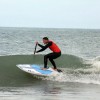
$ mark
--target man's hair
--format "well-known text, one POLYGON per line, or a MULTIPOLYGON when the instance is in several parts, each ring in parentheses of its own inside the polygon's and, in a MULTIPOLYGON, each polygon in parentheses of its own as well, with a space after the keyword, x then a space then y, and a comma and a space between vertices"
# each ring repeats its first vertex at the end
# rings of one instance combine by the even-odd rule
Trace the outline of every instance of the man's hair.
POLYGON ((43 37, 44 40, 49 40, 48 37, 43 37))

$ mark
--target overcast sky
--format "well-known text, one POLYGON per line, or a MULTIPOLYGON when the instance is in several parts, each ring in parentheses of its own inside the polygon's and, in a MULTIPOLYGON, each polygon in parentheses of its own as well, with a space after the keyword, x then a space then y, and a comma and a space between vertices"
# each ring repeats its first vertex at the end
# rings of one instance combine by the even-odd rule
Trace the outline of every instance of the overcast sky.
POLYGON ((11 27, 35 27, 60 28, 99 28, 100 30, 100 0, 0 0, 0 26, 11 27))

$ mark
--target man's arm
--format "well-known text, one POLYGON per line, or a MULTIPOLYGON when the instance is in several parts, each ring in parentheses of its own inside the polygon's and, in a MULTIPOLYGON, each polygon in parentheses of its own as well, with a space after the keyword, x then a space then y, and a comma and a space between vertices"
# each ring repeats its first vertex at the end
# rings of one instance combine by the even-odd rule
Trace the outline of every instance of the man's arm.
POLYGON ((42 49, 38 50, 37 53, 40 52, 44 51, 46 49, 53 44, 51 43, 53 42, 49 42, 48 44, 42 47, 42 49))
POLYGON ((39 46, 42 48, 44 48, 44 46, 38 43, 38 47, 39 46))

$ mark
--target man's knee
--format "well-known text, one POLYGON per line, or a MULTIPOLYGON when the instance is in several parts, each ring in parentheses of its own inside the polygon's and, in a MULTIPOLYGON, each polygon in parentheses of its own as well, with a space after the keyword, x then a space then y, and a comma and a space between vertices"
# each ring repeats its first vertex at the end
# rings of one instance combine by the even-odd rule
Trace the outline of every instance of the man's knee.
POLYGON ((46 55, 45 54, 44 59, 48 59, 48 56, 46 55))
POLYGON ((51 62, 53 60, 50 56, 49 59, 51 62))

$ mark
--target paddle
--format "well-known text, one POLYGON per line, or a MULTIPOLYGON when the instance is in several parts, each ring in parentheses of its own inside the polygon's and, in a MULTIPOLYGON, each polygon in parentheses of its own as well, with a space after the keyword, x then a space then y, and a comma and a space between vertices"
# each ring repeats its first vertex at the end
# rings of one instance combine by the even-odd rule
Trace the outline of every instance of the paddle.
POLYGON ((37 44, 35 45, 34 56, 36 52, 37 44))

